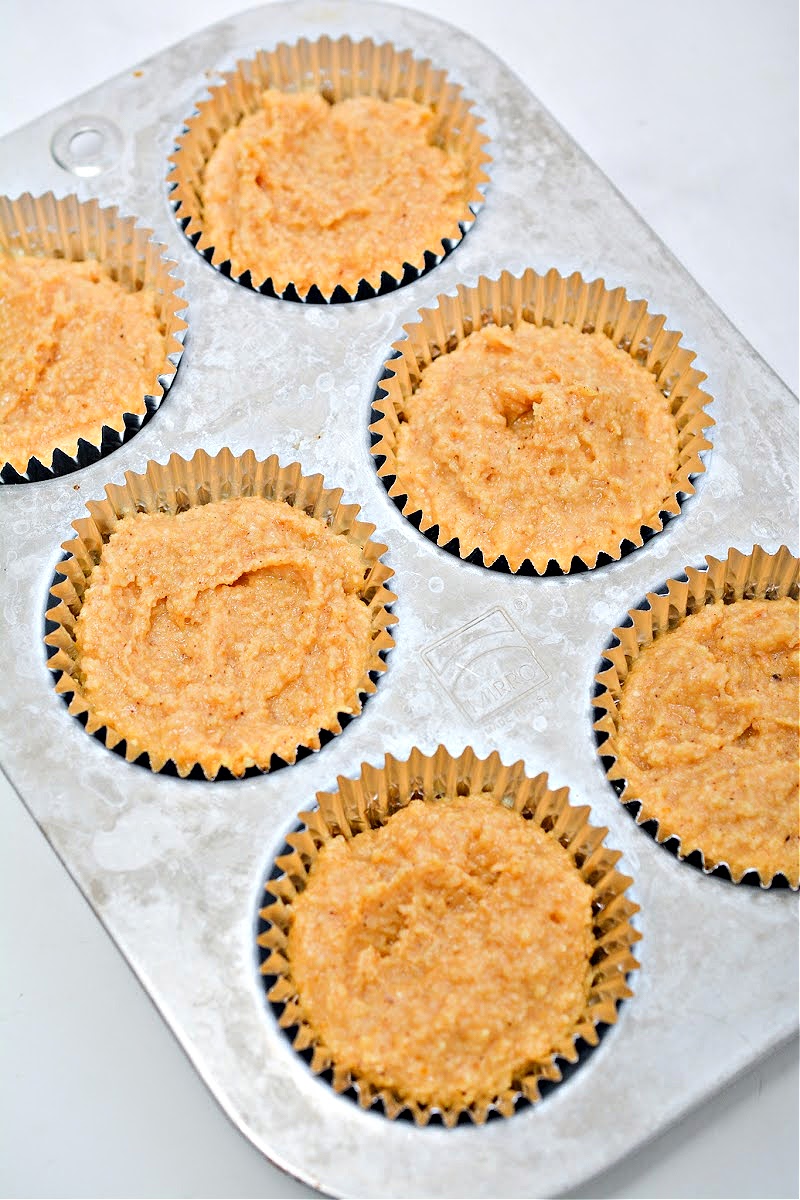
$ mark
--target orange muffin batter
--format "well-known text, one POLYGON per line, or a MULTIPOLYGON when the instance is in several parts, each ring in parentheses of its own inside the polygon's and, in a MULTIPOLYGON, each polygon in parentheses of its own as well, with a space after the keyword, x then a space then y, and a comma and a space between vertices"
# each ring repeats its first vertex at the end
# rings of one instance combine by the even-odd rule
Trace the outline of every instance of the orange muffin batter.
POLYGON ((306 889, 293 900, 287 956, 304 1017, 337 1066, 404 1099, 451 1109, 496 1097, 514 1085, 536 1061, 548 1061, 555 1046, 571 1034, 585 1008, 591 981, 590 958, 594 949, 590 890, 565 849, 533 823, 480 793, 431 803, 416 800, 393 814, 385 826, 324 843, 312 867, 306 889))
POLYGON ((644 648, 632 666, 621 693, 617 733, 608 746, 627 782, 626 799, 641 799, 643 815, 659 820, 662 833, 678 835, 684 855, 699 847, 708 864, 727 862, 735 878, 754 867, 766 882, 780 871, 796 884, 800 872, 798 864, 798 603, 788 598, 773 600, 747 600, 706 606, 644 648))
POLYGON ((515 329, 489 324, 425 367, 418 389, 405 401, 396 448, 397 480, 413 505, 447 536, 459 538, 462 555, 478 547, 489 564, 503 554, 514 571, 527 557, 539 571, 553 558, 565 569, 576 555, 592 566, 599 552, 617 553, 622 539, 637 537, 641 526, 674 493, 673 479, 678 467, 678 427, 653 375, 602 334, 585 334, 570 326, 541 327, 522 321, 515 329))
POLYGON ((75 262, 45 258, 0 256, 0 464, 7 462, 23 473, 33 455, 49 467, 56 447, 74 456, 80 437, 99 447, 104 423, 122 432, 124 413, 144 414, 146 394, 153 393, 165 359, 165 341, 153 294, 145 290, 130 292, 114 281, 106 269, 95 261, 75 262))
POLYGON ((363 95, 330 104, 317 93, 286 93, 271 89, 263 92, 262 107, 223 135, 206 166, 202 188, 203 222, 207 236, 222 259, 230 259, 236 275, 249 270, 256 286, 270 277, 278 291, 293 283, 302 294, 315 284, 328 296, 339 285, 353 295, 363 277, 377 286, 383 271, 402 278, 405 261, 419 266, 427 249, 441 252, 441 238, 459 236, 458 221, 466 217, 469 185, 464 161, 431 143, 435 118, 431 109, 402 98, 389 101, 363 95))
POLYGON ((82 690, 91 711, 111 729, 137 747, 186 770, 198 762, 209 776, 225 766, 236 775, 253 765, 267 767, 273 753, 292 761, 298 745, 309 744, 343 712, 359 711, 358 692, 367 675, 371 641, 369 609, 362 597, 364 574, 360 548, 330 531, 323 523, 282 502, 250 497, 205 504, 177 514, 139 514, 123 519, 113 533, 91 578, 75 628, 82 690))

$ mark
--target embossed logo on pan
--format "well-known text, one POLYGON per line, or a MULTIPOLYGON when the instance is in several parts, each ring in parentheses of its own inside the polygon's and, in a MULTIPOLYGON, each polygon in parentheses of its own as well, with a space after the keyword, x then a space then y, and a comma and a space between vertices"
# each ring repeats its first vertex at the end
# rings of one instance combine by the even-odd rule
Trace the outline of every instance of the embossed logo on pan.
POLYGON ((484 720, 548 681, 549 676, 539 662, 526 638, 503 609, 496 606, 475 620, 447 635, 422 652, 423 659, 437 680, 465 715, 474 720, 484 720))

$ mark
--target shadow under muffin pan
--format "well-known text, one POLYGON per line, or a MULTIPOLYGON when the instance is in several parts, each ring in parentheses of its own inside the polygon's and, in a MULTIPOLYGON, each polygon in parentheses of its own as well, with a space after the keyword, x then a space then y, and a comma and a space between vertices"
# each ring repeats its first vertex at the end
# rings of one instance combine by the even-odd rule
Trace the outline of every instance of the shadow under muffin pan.
POLYGON ((787 890, 724 886, 679 862, 639 830, 619 803, 598 760, 590 707, 594 673, 615 622, 657 583, 733 546, 778 549, 797 529, 797 402, 612 187, 508 69, 478 42, 433 18, 390 5, 343 3, 329 9, 301 0, 254 8, 157 55, 136 75, 128 71, 1 140, 0 192, 9 196, 65 189, 64 169, 46 156, 52 135, 86 112, 114 113, 123 151, 115 172, 81 181, 85 194, 133 213, 165 237, 191 305, 191 357, 158 415, 109 457, 71 476, 0 489, 0 603, 6 623, 0 667, 15 686, 2 689, 3 768, 227 1114, 264 1154, 331 1195, 548 1195, 574 1187, 644 1142, 791 1035, 796 1025, 795 899, 787 890), (267 1010, 255 952, 254 912, 272 865, 301 812, 362 766, 441 744, 457 755, 468 745, 568 787, 573 803, 591 806, 591 824, 606 827, 641 911, 641 964, 622 1021, 544 1102, 478 1126, 420 1128, 361 1109, 312 1076, 267 1010), (396 575, 398 631, 389 669, 361 717, 323 750, 276 772, 214 784, 153 773, 108 752, 75 721, 53 686, 42 638, 43 615, 65 535, 106 486, 176 453, 188 459, 200 445, 212 455, 224 446, 301 464, 303 475, 321 474, 361 508, 396 575), (646 299, 701 357, 716 423, 702 487, 681 514, 635 553, 582 574, 535 578, 476 569, 417 535, 387 496, 372 459, 365 427, 377 377, 403 327, 461 283, 555 263, 646 299), (219 277, 171 223, 163 181, 176 130, 207 85, 206 70, 224 72, 262 50, 324 35, 405 47, 448 73, 484 119, 492 160, 486 204, 456 252, 406 287, 354 305, 280 304, 219 277), (759 978, 760 1004, 752 1003, 752 978, 759 978))

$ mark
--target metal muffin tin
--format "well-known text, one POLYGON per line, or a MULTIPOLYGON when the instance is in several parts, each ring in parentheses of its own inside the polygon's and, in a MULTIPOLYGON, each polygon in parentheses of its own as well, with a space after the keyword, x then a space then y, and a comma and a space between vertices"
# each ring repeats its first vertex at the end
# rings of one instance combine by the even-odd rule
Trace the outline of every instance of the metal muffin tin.
POLYGON ((612 629, 646 594, 686 567, 737 548, 797 546, 797 401, 600 173, 506 67, 477 42, 434 19, 391 6, 300 1, 251 11, 199 33, 0 141, 0 192, 77 192, 135 215, 170 247, 189 302, 186 353, 169 397, 143 430, 111 455, 67 477, 0 488, 2 556, 2 763, 21 796, 232 1121, 275 1163, 332 1195, 529 1196, 563 1191, 608 1166, 790 1035, 796 1023, 796 900, 791 892, 733 885, 679 862, 634 824, 604 776, 593 733, 592 681, 612 629), (596 1051, 541 1103, 482 1127, 424 1128, 362 1110, 311 1073, 275 1023, 258 976, 254 928, 265 875, 302 809, 362 765, 443 742, 455 754, 467 746, 550 773, 551 786, 569 785, 572 803, 588 803, 635 882, 629 894, 641 907, 634 993, 596 1051), (225 446, 319 471, 375 524, 399 599, 388 670, 361 715, 318 753, 271 775, 214 783, 157 776, 109 751, 69 715, 46 666, 43 613, 63 542, 88 501, 148 460, 225 446), (681 514, 640 550, 598 569, 564 577, 513 577, 468 564, 436 547, 401 517, 377 476, 369 447, 370 409, 381 367, 404 324, 458 283, 531 266, 604 277, 668 316, 709 376, 714 448, 681 514), (291 304, 256 294, 218 275, 184 238, 172 213, 165 178, 175 138, 207 86, 209 70, 224 71, 259 48, 325 33, 388 40, 446 69, 485 117, 492 158, 485 205, 456 251, 423 278, 380 298, 333 306, 291 304), (107 137, 97 175, 82 157, 68 174, 50 154, 95 114, 107 137))

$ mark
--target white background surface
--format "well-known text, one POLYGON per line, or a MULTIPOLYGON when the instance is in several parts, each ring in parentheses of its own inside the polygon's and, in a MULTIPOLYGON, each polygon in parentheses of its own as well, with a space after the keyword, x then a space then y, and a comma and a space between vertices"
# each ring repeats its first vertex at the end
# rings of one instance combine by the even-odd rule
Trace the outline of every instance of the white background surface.
MULTIPOLYGON (((793 390, 797 389, 797 8, 795 0, 672 0, 665 6, 631 0, 516 0, 410 0, 410 5, 459 24, 504 58, 615 183, 793 390)), ((313 1193, 274 1169, 227 1122, 11 789, 0 779, 0 1192, 5 1196, 305 1196, 313 1193)), ((789 1197, 798 1195, 798 1078, 795 1040, 648 1146, 573 1194, 588 1197, 789 1197)), ((0 0, 0 135, 205 25, 240 10, 246 0, 30 0, 0 0)), ((263 41, 271 41, 267 13, 263 41)))

